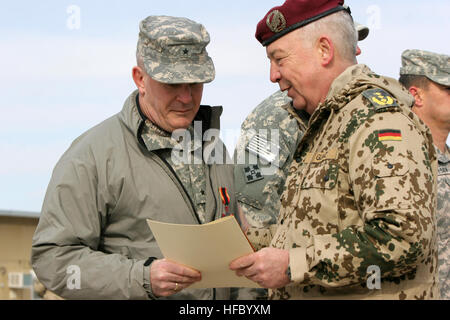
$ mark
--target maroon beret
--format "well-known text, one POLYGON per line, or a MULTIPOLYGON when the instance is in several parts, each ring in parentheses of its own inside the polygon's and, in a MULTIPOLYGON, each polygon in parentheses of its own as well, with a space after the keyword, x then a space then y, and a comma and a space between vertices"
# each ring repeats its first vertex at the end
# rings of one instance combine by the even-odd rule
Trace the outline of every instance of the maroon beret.
POLYGON ((257 25, 256 35, 257 40, 262 43, 263 46, 266 46, 290 32, 338 11, 347 10, 350 14, 350 9, 343 6, 345 0, 286 0, 282 6, 272 8, 261 21, 257 25))

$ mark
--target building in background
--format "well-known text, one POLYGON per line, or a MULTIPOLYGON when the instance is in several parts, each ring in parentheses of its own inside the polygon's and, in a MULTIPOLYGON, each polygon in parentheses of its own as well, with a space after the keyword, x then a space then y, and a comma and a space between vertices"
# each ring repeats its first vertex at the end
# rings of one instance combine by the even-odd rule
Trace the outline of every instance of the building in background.
POLYGON ((0 210, 0 300, 26 300, 41 299, 35 289, 36 280, 31 265, 31 245, 33 235, 38 223, 40 213, 30 212, 4 211, 0 210))

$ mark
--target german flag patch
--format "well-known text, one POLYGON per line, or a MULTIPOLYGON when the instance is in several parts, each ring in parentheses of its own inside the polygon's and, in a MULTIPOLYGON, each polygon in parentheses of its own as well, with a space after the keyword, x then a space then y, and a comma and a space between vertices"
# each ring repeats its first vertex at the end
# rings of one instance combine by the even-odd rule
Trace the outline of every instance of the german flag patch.
POLYGON ((402 141, 402 134, 400 130, 394 130, 388 129, 386 130, 380 130, 378 134, 378 137, 379 141, 402 141))

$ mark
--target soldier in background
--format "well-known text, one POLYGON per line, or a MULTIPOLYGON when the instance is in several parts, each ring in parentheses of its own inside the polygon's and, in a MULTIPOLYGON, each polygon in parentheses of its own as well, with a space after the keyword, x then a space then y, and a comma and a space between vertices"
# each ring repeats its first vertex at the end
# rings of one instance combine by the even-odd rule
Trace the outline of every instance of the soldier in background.
POLYGON ((190 289, 190 285, 202 279, 200 272, 164 259, 159 247, 146 222, 147 219, 180 224, 204 224, 237 211, 237 204, 234 198, 233 166, 224 164, 227 159, 219 160, 222 155, 214 154, 217 161, 209 161, 215 148, 211 148, 211 144, 225 150, 220 138, 203 144, 203 133, 210 129, 219 130, 222 107, 200 106, 204 84, 213 81, 215 74, 214 65, 206 50, 210 37, 204 26, 189 19, 163 16, 150 16, 141 22, 137 51, 137 65, 131 71, 137 88, 126 100, 121 112, 91 129, 74 141, 55 167, 45 198, 41 216, 32 242, 32 266, 39 280, 48 289, 66 299, 155 299, 206 300, 230 298, 230 288, 190 289), (190 134, 189 144, 177 153, 192 159, 185 164, 171 155, 181 145, 171 134, 177 130, 190 134), (221 202, 221 196, 228 193, 232 198, 227 203, 221 202), (202 137, 200 142, 194 137, 202 137))
POLYGON ((415 98, 415 103, 412 109, 425 123, 431 130, 438 157, 438 189, 436 217, 439 253, 439 271, 441 298, 450 300, 450 241, 449 237, 450 229, 450 151, 447 141, 450 130, 450 56, 421 50, 406 50, 402 55, 402 66, 399 80, 415 98))
POLYGON ((349 10, 338 0, 288 0, 281 6, 271 9, 258 25, 255 37, 264 45, 271 64, 270 80, 279 84, 281 90, 288 92, 295 108, 305 110, 311 117, 306 131, 290 167, 277 224, 271 229, 250 228, 247 233, 251 242, 262 250, 231 262, 231 269, 270 290, 270 299, 439 299, 437 272, 437 251, 434 215, 436 196, 437 161, 430 131, 410 109, 414 99, 398 81, 375 74, 367 66, 358 64, 356 58, 357 36, 349 10))
MULTIPOLYGON (((294 154, 306 129, 310 116, 306 111, 295 109, 292 105, 292 99, 287 96, 286 92, 277 91, 257 106, 248 116, 241 126, 241 134, 235 152, 235 172, 236 194, 240 209, 251 226, 260 228, 267 227, 276 223, 280 207, 280 199, 294 154), (256 143, 260 144, 260 148, 256 151, 256 143), (269 156, 275 161, 270 162, 269 156), (269 154, 273 150, 276 154, 269 154), (271 135, 275 132, 277 136, 271 135)), ((267 289, 240 289, 239 294, 239 299, 247 299, 254 298, 263 300, 267 298, 267 289)), ((359 23, 355 23, 359 41, 366 39, 369 34, 369 28, 359 23)), ((356 55, 361 55, 361 50, 358 45, 356 55)))

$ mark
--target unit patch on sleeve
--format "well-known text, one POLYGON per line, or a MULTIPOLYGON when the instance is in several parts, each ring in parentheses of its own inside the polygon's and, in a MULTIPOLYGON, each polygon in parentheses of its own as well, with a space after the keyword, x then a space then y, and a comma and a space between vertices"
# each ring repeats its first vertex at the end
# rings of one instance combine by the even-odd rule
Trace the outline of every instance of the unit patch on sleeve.
POLYGON ((363 96, 368 99, 378 112, 388 108, 391 107, 397 107, 399 106, 395 98, 387 92, 384 90, 377 88, 373 89, 367 90, 363 92, 363 96))
POLYGON ((261 180, 265 179, 264 178, 260 169, 258 165, 251 165, 244 168, 244 174, 246 181, 247 184, 261 180))

